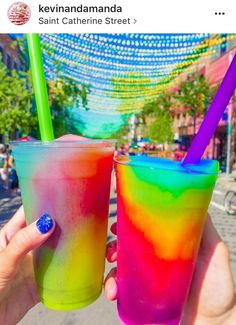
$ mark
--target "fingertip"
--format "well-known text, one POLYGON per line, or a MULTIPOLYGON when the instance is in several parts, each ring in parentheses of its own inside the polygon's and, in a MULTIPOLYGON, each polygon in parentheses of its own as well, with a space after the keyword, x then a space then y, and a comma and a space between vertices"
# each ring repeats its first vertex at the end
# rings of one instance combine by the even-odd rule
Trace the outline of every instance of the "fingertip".
POLYGON ((110 263, 114 263, 117 259, 117 252, 115 251, 108 251, 107 254, 107 261, 110 263))
POLYGON ((110 228, 112 233, 116 235, 117 233, 117 223, 116 222, 112 224, 110 228))
POLYGON ((117 299, 117 288, 116 277, 117 269, 115 268, 113 268, 109 273, 106 278, 105 281, 104 285, 104 289, 106 296, 108 300, 112 301, 116 299, 117 299))
POLYGON ((117 244, 116 240, 109 242, 107 246, 107 250, 106 257, 108 262, 112 263, 116 261, 117 259, 117 244))
POLYGON ((113 301, 117 299, 117 286, 115 278, 111 277, 106 280, 105 287, 104 286, 106 296, 109 301, 113 301))

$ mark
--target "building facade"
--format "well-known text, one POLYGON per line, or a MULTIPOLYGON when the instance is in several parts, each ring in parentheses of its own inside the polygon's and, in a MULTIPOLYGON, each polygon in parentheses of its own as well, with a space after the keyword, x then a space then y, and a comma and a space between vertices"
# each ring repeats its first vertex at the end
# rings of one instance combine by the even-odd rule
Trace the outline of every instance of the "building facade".
POLYGON ((9 70, 13 70, 14 69, 18 71, 24 67, 21 66, 20 57, 20 52, 18 47, 17 46, 13 46, 14 38, 12 37, 8 34, 0 34, 0 52, 2 59, 2 60, 9 70))
MULTIPOLYGON (((225 172, 227 151, 229 152, 229 148, 227 148, 227 142, 231 135, 230 144, 230 162, 231 168, 236 159, 236 96, 233 97, 221 119, 221 120, 208 146, 205 151, 204 156, 206 158, 220 160, 221 168, 225 172)), ((236 40, 234 39, 231 41, 224 41, 215 56, 207 59, 205 58, 200 59, 196 64, 191 67, 192 71, 199 71, 204 74, 209 83, 212 87, 217 86, 220 84, 225 74, 236 51, 236 40)), ((177 106, 179 107, 173 107, 172 110, 174 117, 174 127, 175 139, 179 141, 180 145, 187 148, 189 147, 194 136, 194 122, 192 117, 188 115, 187 108, 177 106)), ((174 91, 178 90, 178 83, 179 83, 187 78, 187 73, 183 74, 179 76, 175 82, 175 87, 174 91)), ((196 133, 199 128, 204 117, 200 115, 196 119, 196 133)))

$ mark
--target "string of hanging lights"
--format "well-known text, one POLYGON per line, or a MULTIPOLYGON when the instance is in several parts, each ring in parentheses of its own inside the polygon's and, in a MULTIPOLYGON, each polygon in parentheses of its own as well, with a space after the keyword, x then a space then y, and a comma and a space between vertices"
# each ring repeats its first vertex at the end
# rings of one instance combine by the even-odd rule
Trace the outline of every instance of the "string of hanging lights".
MULTIPOLYGON (((236 39, 236 34, 218 35, 213 35, 205 33, 197 34, 45 34, 41 35, 46 75, 47 79, 53 80, 58 76, 70 78, 81 85, 89 86, 90 90, 88 97, 89 120, 83 119, 87 129, 87 134, 98 128, 93 126, 100 119, 103 124, 102 130, 106 124, 106 134, 110 132, 106 120, 111 121, 111 116, 117 121, 118 115, 125 115, 142 110, 145 102, 154 99, 160 94, 171 88, 172 84, 180 74, 186 74, 191 70, 193 65, 199 64, 203 60, 217 56, 219 52, 227 43, 236 39)), ((74 120, 79 119, 78 114, 81 109, 74 108, 72 113, 74 120)), ((123 120, 121 118, 120 126, 123 120)))

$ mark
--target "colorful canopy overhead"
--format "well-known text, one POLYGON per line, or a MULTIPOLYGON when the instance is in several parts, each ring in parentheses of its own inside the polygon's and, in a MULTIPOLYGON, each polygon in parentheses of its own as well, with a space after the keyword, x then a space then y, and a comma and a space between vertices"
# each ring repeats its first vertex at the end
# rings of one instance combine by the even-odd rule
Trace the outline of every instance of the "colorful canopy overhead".
POLYGON ((224 35, 196 34, 42 34, 41 39, 43 46, 45 69, 47 79, 54 80, 58 75, 71 78, 79 84, 89 88, 87 112, 80 107, 74 107, 71 111, 72 122, 87 136, 95 137, 108 137, 122 126, 128 115, 142 111, 146 102, 152 100, 167 89, 171 88, 171 84, 179 74, 186 72, 203 56, 207 58, 218 55, 219 49, 226 46, 226 41, 236 38, 235 34, 224 35))

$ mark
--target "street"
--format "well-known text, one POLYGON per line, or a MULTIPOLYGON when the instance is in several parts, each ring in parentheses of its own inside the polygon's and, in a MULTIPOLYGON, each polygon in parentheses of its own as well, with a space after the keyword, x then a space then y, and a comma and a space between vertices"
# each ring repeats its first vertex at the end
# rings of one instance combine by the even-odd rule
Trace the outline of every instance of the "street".
MULTIPOLYGON (((102 296, 93 304, 88 307, 78 311, 66 312, 57 312, 47 309, 41 304, 39 304, 30 311, 19 324, 22 325, 39 325, 43 324, 58 325, 71 325, 75 324, 84 325, 119 325, 116 310, 116 303, 111 303, 107 301, 103 293, 102 296)), ((235 284, 236 282, 236 216, 228 216, 224 210, 223 199, 228 187, 222 186, 220 179, 215 189, 209 209, 209 212, 218 231, 222 238, 228 246, 230 251, 230 258, 235 284)), ((21 201, 19 196, 10 198, 8 194, 1 193, 0 200, 0 226, 7 222, 21 201)), ((110 200, 109 221, 110 226, 116 219, 116 200, 115 195, 113 192, 110 200)), ((112 266, 106 264, 106 274, 112 266)), ((109 231, 108 240, 112 240, 112 235, 109 231)))
POLYGON ((230 259, 234 280, 236 285, 236 216, 228 215, 225 211, 223 204, 223 201, 226 191, 225 189, 221 189, 218 185, 214 191, 212 200, 209 208, 209 212, 211 216, 215 226, 221 237, 228 247, 230 252, 230 259))

